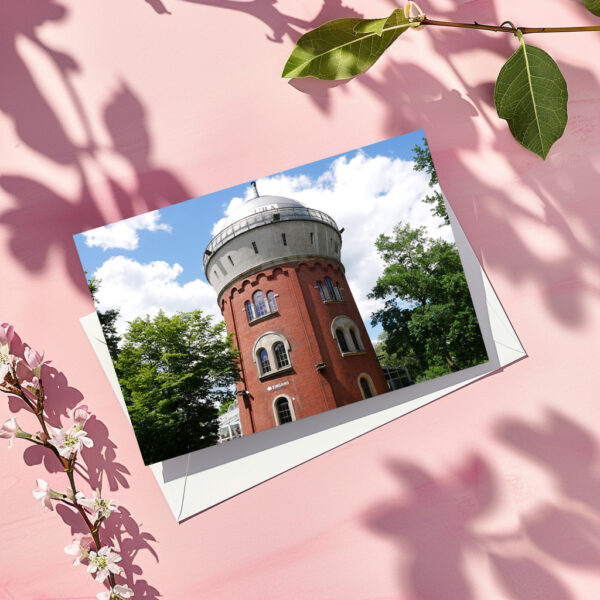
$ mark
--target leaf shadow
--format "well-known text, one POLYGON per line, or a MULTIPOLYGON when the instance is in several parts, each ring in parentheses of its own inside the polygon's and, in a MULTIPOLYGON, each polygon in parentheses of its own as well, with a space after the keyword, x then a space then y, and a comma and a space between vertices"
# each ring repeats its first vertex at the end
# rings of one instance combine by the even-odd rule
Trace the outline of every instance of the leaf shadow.
POLYGON ((277 0, 181 0, 179 1, 244 13, 261 21, 270 29, 270 33, 265 34, 266 39, 275 43, 282 43, 286 37, 295 42, 304 32, 316 27, 326 21, 336 18, 359 18, 363 15, 351 7, 344 4, 342 0, 323 0, 319 13, 314 18, 309 20, 284 13, 276 7, 277 0))
POLYGON ((502 597, 517 600, 529 600, 533 597, 574 600, 570 587, 553 564, 587 570, 600 568, 600 546, 597 540, 600 533, 600 452, 592 434, 565 415, 549 409, 543 422, 530 424, 516 418, 500 420, 494 428, 497 438, 534 462, 557 480, 560 499, 552 504, 543 498, 531 503, 531 494, 501 477, 491 462, 476 454, 466 454, 458 463, 442 466, 435 475, 417 463, 397 458, 389 459, 386 466, 398 485, 397 491, 364 511, 361 519, 367 528, 390 542, 398 550, 398 582, 400 593, 426 599, 439 598, 439 590, 443 589, 445 597, 467 600, 478 597, 477 592, 483 581, 469 565, 475 555, 490 565, 492 578, 503 591, 502 597), (499 507, 506 511, 506 500, 499 502, 507 492, 517 501, 524 496, 529 501, 518 513, 517 525, 491 526, 485 522, 497 523, 493 514, 499 507))
POLYGON ((92 118, 85 101, 78 93, 72 80, 84 70, 76 59, 46 43, 39 33, 39 28, 49 22, 61 23, 69 14, 69 8, 56 0, 28 0, 7 10, 0 6, 0 65, 11 74, 11 85, 0 86, 0 108, 12 122, 21 144, 46 158, 50 163, 67 170, 73 180, 75 192, 71 198, 64 194, 52 182, 5 170, 0 177, 0 188, 12 202, 4 204, 0 216, 0 225, 9 232, 8 246, 12 254, 24 268, 33 273, 43 272, 47 266, 50 254, 56 250, 64 259, 64 267, 76 289, 89 298, 89 293, 78 256, 73 250, 72 235, 106 224, 99 204, 106 201, 106 193, 122 219, 134 216, 142 206, 150 210, 192 197, 184 185, 168 170, 154 162, 152 139, 144 105, 129 85, 122 80, 106 100, 100 124, 105 128, 111 143, 108 147, 99 142, 91 124, 92 118), (37 84, 36 69, 30 67, 19 51, 17 41, 24 37, 54 66, 58 76, 56 84, 61 86, 76 116, 75 121, 83 132, 84 140, 75 142, 52 102, 37 84), (111 173, 111 164, 129 165, 134 174, 133 190, 125 189, 117 181, 120 176, 111 173), (91 174, 101 172, 107 183, 106 189, 99 189, 91 174))

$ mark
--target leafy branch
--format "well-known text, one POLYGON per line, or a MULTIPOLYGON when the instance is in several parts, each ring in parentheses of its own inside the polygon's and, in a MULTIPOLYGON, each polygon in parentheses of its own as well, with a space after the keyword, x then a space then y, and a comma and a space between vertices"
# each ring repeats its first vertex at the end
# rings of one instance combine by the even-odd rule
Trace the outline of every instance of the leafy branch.
MULTIPOLYGON (((568 93, 566 82, 557 64, 545 51, 524 42, 524 35, 535 33, 581 32, 600 31, 600 26, 566 27, 516 27, 509 21, 496 25, 433 20, 428 18, 416 3, 409 1, 403 9, 396 9, 387 17, 376 19, 343 18, 327 22, 302 36, 287 61, 281 76, 288 78, 313 77, 326 80, 336 80, 352 78, 370 68, 396 39, 410 29, 421 30, 430 27, 446 27, 473 29, 512 34, 518 38, 519 47, 500 70, 495 87, 494 100, 498 116, 507 121, 512 134, 524 147, 545 159, 551 147, 563 134, 568 119, 567 108, 568 93)), ((600 0, 584 0, 585 6, 594 14, 600 16, 600 0)))

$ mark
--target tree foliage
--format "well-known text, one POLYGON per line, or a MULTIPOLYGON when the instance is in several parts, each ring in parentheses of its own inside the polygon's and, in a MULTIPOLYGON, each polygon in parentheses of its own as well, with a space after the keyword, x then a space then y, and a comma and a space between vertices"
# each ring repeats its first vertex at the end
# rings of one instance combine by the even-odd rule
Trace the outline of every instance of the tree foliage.
POLYGON ((236 401, 236 397, 232 397, 222 402, 221 403, 218 410, 218 414, 221 415, 226 414, 229 409, 236 401))
POLYGON ((423 136, 422 141, 423 145, 416 144, 413 148, 413 160, 415 164, 414 169, 417 171, 424 171, 429 177, 428 185, 432 187, 438 184, 438 178, 428 144, 427 139, 423 136))
MULTIPOLYGON (((413 152, 414 170, 419 171, 425 171, 429 176, 429 180, 428 184, 431 189, 438 185, 438 178, 428 144, 426 138, 422 139, 423 146, 416 144, 413 148, 413 152)), ((446 225, 451 224, 445 207, 443 195, 438 189, 434 189, 432 194, 428 195, 423 198, 423 202, 433 205, 431 212, 434 215, 443 219, 446 225)))
POLYGON ((152 463, 212 445, 217 442, 219 405, 230 400, 233 394, 231 387, 239 377, 238 353, 226 332, 224 321, 213 325, 210 317, 200 311, 182 312, 170 317, 161 312, 154 317, 138 318, 131 322, 117 359, 117 372, 138 441, 146 464, 152 463))
MULTIPOLYGON (((103 331, 112 360, 116 361, 119 351, 119 344, 122 338, 117 334, 116 321, 121 313, 117 308, 104 311, 97 310, 98 317, 103 331)), ((97 300, 96 295, 102 281, 96 278, 93 278, 87 281, 89 289, 95 304, 97 304, 97 300)))
POLYGON ((376 242, 377 250, 385 264, 384 272, 379 278, 369 297, 386 300, 383 308, 372 315, 372 325, 381 324, 385 332, 385 345, 387 354, 392 355, 408 368, 413 380, 422 380, 475 365, 488 360, 458 252, 454 245, 441 239, 431 239, 426 236, 424 228, 413 228, 409 225, 400 223, 394 229, 392 235, 380 235, 376 242))

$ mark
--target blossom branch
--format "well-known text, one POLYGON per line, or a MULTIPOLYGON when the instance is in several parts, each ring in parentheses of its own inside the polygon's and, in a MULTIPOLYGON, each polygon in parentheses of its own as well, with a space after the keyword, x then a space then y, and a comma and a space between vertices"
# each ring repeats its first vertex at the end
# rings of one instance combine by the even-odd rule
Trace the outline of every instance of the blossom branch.
POLYGON ((123 575, 123 570, 118 564, 122 557, 109 545, 103 545, 100 536, 101 525, 117 508, 111 500, 102 498, 97 488, 92 498, 88 498, 76 487, 75 472, 81 476, 82 467, 77 460, 82 447, 93 447, 93 441, 84 429, 85 424, 91 415, 86 405, 66 412, 73 422, 70 426, 57 428, 48 424, 44 415, 45 393, 42 378, 42 368, 48 362, 36 351, 26 346, 23 358, 10 353, 15 330, 9 324, 0 324, 0 391, 20 399, 34 414, 41 428, 37 434, 31 434, 22 430, 13 416, 0 427, 0 438, 9 439, 9 448, 13 446, 14 439, 22 439, 49 449, 60 463, 68 479, 70 487, 67 494, 52 490, 44 479, 37 479, 33 495, 46 510, 53 510, 53 502, 62 502, 78 512, 89 531, 89 535, 77 534, 65 548, 65 552, 75 557, 73 565, 87 563, 87 570, 99 582, 109 581, 109 589, 96 595, 99 600, 127 600, 133 597, 133 590, 126 585, 116 583, 115 575, 123 575), (30 380, 20 376, 18 370, 29 373, 30 380))

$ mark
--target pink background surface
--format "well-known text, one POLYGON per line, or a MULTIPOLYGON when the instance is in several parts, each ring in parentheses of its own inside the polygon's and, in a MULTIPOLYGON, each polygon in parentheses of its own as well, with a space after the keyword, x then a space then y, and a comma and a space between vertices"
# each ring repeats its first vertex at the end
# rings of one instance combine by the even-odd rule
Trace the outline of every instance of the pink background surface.
MULTIPOLYGON (((354 81, 330 84, 304 80, 290 84, 278 76, 296 38, 308 28, 338 16, 382 16, 395 7, 394 1, 148 0, 59 1, 21 0, 0 4, 0 159, 0 320, 13 322, 25 341, 45 351, 67 378, 57 376, 50 394, 59 411, 84 397, 98 417, 93 426, 97 444, 87 457, 93 482, 103 474, 104 490, 124 507, 111 532, 122 538, 126 565, 135 582, 136 598, 414 600, 461 599, 565 600, 594 597, 600 584, 600 423, 598 350, 600 335, 600 210, 598 200, 600 160, 600 35, 592 34, 532 35, 528 41, 552 53, 569 85, 569 124, 546 162, 522 149, 497 117, 491 100, 496 73, 517 44, 511 36, 478 32, 432 30, 404 35, 374 68, 354 81), (425 127, 443 188, 529 355, 525 360, 177 525, 150 471, 144 467, 132 432, 77 319, 93 310, 71 235, 77 232, 413 130, 425 127)), ((61 548, 70 541, 69 517, 43 512, 30 495, 36 477, 44 476, 62 487, 62 474, 47 474, 40 454, 18 447, 3 450, 0 483, 0 599, 91 599, 101 589, 82 568, 73 568, 61 548)), ((434 1, 422 5, 429 17, 497 24, 505 19, 528 26, 599 23, 576 1, 434 1)))

